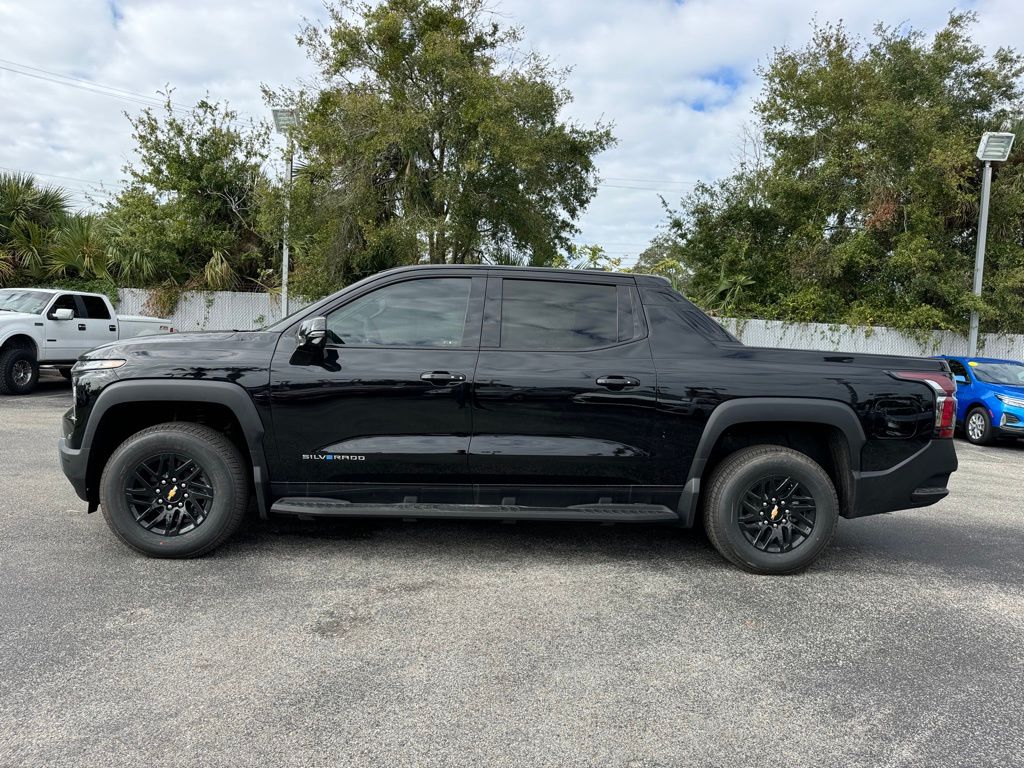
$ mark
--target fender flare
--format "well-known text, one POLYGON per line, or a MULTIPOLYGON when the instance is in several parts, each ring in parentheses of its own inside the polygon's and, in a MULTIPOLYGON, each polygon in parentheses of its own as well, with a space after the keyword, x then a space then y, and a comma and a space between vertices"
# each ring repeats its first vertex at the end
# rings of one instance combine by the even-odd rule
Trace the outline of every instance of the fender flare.
POLYGON ((90 413, 81 445, 84 450, 91 447, 98 427, 109 410, 116 405, 154 401, 202 402, 225 406, 233 413, 241 427, 251 458, 255 491, 260 517, 267 518, 269 483, 268 465, 263 443, 266 428, 249 393, 239 385, 223 381, 165 380, 143 379, 113 382, 101 391, 90 413))
POLYGON ((678 509, 681 520, 687 525, 692 525, 696 514, 702 479, 715 444, 728 428, 739 424, 762 422, 798 422, 837 427, 846 439, 851 476, 861 470, 861 451, 867 441, 861 422, 851 407, 846 403, 834 400, 806 398, 753 397, 729 400, 716 407, 709 417, 697 446, 678 509))
POLYGON ((30 343, 37 359, 39 358, 39 353, 41 346, 39 340, 33 337, 31 333, 23 329, 16 329, 3 336, 0 340, 0 350, 10 341, 18 337, 23 337, 30 343))

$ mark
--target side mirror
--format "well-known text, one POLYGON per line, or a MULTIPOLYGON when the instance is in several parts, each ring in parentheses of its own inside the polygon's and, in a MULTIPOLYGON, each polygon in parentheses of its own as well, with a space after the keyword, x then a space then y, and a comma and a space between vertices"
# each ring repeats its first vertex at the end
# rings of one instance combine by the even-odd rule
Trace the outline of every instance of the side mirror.
POLYGON ((958 384, 966 385, 969 383, 966 377, 962 375, 954 375, 954 381, 958 384))
POLYGON ((53 319, 59 321, 68 321, 74 319, 74 310, 67 308, 58 308, 52 313, 53 319))
POLYGON ((300 349, 315 349, 324 346, 327 334, 327 326, 325 317, 315 317, 303 321, 300 325, 296 335, 297 340, 297 344, 300 349))

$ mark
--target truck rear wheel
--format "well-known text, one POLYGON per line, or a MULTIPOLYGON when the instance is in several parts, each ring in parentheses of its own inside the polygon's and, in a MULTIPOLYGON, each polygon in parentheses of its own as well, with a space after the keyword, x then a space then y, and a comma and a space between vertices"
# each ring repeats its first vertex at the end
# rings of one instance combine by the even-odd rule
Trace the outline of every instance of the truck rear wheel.
POLYGON ((5 350, 0 356, 0 394, 16 395, 29 393, 35 389, 39 375, 39 367, 33 350, 27 347, 16 347, 5 350))
POLYGON ((104 516, 111 530, 129 547, 153 557, 177 558, 198 557, 211 551, 226 541, 239 527, 247 509, 249 489, 244 460, 236 446, 221 433, 206 426, 187 422, 171 422, 148 428, 131 436, 114 451, 104 469, 100 485, 100 501, 104 516))
POLYGON ((821 466, 804 454, 782 446, 760 445, 740 450, 724 459, 712 474, 704 507, 704 524, 712 544, 726 559, 744 569, 758 574, 785 574, 801 570, 811 564, 829 544, 837 526, 839 504, 833 483, 821 466))

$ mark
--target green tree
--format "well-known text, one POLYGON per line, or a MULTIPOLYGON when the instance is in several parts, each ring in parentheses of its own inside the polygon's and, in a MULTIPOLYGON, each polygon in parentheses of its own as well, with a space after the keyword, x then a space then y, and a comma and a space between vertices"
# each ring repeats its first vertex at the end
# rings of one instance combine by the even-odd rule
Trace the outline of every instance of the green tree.
MULTIPOLYGON (((816 26, 811 42, 801 49, 778 49, 762 72, 765 87, 757 105, 765 162, 743 164, 730 178, 697 188, 670 217, 670 230, 678 246, 678 260, 693 272, 690 293, 721 309, 772 318, 882 324, 914 329, 964 328, 973 299, 970 292, 981 171, 973 153, 983 130, 996 130, 1021 110, 1023 59, 1013 50, 1000 49, 989 58, 969 37, 973 14, 953 13, 945 27, 929 39, 919 32, 878 26, 869 42, 852 37, 842 25, 816 26)), ((982 320, 987 330, 1024 330, 1024 225, 1024 153, 1019 149, 996 172, 982 320)))
POLYGON ((327 272, 333 282, 346 281, 381 268, 420 261, 463 263, 506 260, 548 265, 570 247, 576 221, 596 192, 594 156, 614 142, 605 124, 587 127, 562 119, 561 112, 572 98, 564 83, 565 74, 540 55, 520 51, 521 30, 500 25, 481 0, 386 0, 380 4, 341 0, 330 7, 331 21, 325 28, 308 24, 298 39, 322 71, 324 88, 316 93, 268 93, 269 101, 298 107, 301 118, 294 134, 307 163, 293 205, 296 247, 321 278, 327 272))
POLYGON ((691 276, 690 272, 682 262, 681 247, 674 237, 666 231, 656 236, 647 247, 641 253, 633 266, 629 271, 640 274, 652 274, 662 276, 669 280, 673 288, 684 293, 688 291, 691 276))
POLYGON ((130 119, 138 160, 125 166, 127 182, 103 212, 110 246, 109 270, 124 284, 139 286, 170 283, 192 288, 243 289, 261 282, 271 269, 277 245, 275 238, 264 235, 259 228, 259 207, 269 184, 262 169, 269 155, 269 130, 266 125, 242 124, 230 107, 202 100, 184 115, 167 99, 162 116, 149 109, 130 119))

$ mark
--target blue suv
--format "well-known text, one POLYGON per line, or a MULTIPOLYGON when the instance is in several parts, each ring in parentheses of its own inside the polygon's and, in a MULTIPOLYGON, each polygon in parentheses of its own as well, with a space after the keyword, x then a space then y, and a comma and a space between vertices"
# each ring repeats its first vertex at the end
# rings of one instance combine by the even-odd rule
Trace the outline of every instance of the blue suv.
POLYGON ((1024 437, 1024 363, 1011 360, 942 356, 948 363, 957 385, 957 423, 963 426, 964 435, 969 442, 980 445, 988 444, 998 437, 1024 437))

